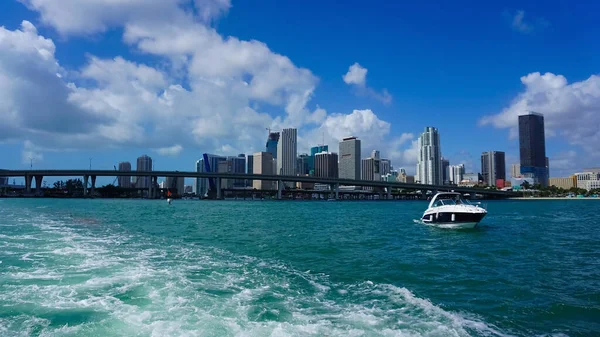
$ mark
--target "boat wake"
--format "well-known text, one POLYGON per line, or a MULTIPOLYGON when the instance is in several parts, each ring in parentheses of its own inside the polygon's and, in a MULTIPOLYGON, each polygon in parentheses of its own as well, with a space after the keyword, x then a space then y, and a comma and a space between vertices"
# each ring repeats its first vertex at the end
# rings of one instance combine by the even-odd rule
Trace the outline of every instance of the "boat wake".
POLYGON ((259 336, 507 336, 500 329, 472 314, 446 310, 402 287, 368 281, 353 283, 332 282, 328 275, 299 270, 279 261, 245 256, 219 249, 148 237, 141 233, 131 233, 109 228, 100 232, 92 228, 38 217, 26 228, 30 237, 43 238, 43 241, 8 235, 0 237, 0 245, 22 243, 23 247, 12 245, 15 255, 37 257, 1 268, 0 276, 0 331, 2 335, 19 335, 24 332, 55 336, 88 335, 188 336, 192 335, 259 336), (1 308, 11 308, 18 303, 20 309, 9 312, 1 308))

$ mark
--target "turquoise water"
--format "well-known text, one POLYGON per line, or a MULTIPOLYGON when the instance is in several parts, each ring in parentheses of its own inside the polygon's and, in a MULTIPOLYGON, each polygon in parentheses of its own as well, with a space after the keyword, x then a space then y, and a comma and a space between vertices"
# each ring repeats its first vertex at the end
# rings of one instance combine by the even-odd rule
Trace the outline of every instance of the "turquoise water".
POLYGON ((176 201, 170 207, 165 201, 115 200, 0 199, 0 336, 589 336, 600 335, 600 235, 597 216, 599 201, 501 201, 488 203, 489 213, 478 229, 462 231, 438 229, 415 222, 426 207, 425 201, 374 202, 176 201))

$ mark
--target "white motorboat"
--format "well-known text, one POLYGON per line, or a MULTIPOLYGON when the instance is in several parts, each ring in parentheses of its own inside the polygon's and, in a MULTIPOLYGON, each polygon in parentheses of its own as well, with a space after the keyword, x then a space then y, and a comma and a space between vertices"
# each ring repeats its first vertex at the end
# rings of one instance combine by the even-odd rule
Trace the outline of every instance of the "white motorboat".
POLYGON ((474 204, 467 200, 462 198, 460 193, 452 192, 442 192, 436 194, 431 200, 428 208, 424 213, 421 219, 424 223, 431 224, 445 228, 474 228, 487 214, 487 210, 478 204, 474 204))

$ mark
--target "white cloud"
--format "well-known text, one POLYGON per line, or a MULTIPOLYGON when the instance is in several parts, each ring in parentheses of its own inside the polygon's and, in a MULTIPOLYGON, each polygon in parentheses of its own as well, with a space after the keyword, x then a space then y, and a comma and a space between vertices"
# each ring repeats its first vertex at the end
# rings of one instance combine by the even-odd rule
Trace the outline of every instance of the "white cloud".
POLYGON ((348 71, 343 77, 344 82, 349 85, 353 86, 357 95, 362 96, 369 96, 387 105, 392 102, 392 97, 388 90, 384 88, 381 93, 380 93, 366 85, 366 77, 368 70, 357 63, 350 66, 348 71))
POLYGON ((348 71, 343 77, 344 82, 347 84, 354 84, 362 86, 366 85, 366 75, 368 70, 357 63, 350 66, 348 71))
POLYGON ((524 21, 525 12, 522 10, 518 10, 515 14, 512 21, 512 28, 517 31, 524 33, 528 33, 532 30, 532 26, 524 21))
MULTIPOLYGON (((298 67, 286 56, 274 52, 265 44, 256 40, 245 41, 232 37, 224 38, 201 20, 214 18, 227 12, 231 5, 229 1, 211 0, 194 1, 194 6, 210 6, 205 14, 197 7, 195 13, 182 9, 180 0, 169 0, 141 5, 140 0, 117 2, 110 0, 80 1, 22 0, 31 8, 40 12, 43 23, 53 26, 62 36, 96 34, 115 27, 123 27, 123 41, 143 53, 151 54, 160 60, 161 69, 122 58, 102 58, 91 55, 80 69, 63 70, 54 56, 55 48, 53 41, 40 35, 32 24, 25 21, 20 30, 0 29, 0 97, 4 105, 0 107, 0 115, 6 123, 0 125, 0 140, 28 140, 35 152, 103 147, 116 148, 131 146, 152 148, 163 155, 175 155, 187 146, 225 154, 248 153, 263 150, 266 133, 265 128, 297 127, 303 145, 314 145, 325 133, 328 144, 334 144, 347 135, 360 136, 365 147, 383 149, 384 155, 389 142, 390 123, 380 119, 370 110, 355 110, 349 114, 329 114, 322 107, 308 108, 319 80, 310 70, 298 67), (264 110, 285 112, 272 115, 264 110), (30 97, 35 92, 40 98, 30 97)), ((379 94, 364 86, 365 93, 387 102, 392 98, 386 90, 379 94)))
POLYGON ((525 34, 530 34, 536 31, 549 26, 549 23, 546 19, 539 17, 532 18, 529 22, 525 17, 525 12, 522 10, 518 10, 513 14, 505 13, 510 19, 511 26, 513 30, 525 34))
POLYGON ((156 152, 163 156, 176 156, 180 154, 183 149, 182 145, 177 144, 170 147, 165 147, 156 149, 156 152))
POLYGON ((585 80, 569 84, 564 76, 551 73, 542 74, 534 72, 520 78, 525 87, 524 91, 515 98, 508 107, 498 114, 484 117, 480 121, 480 125, 492 125, 498 128, 508 128, 513 139, 518 135, 518 116, 528 111, 534 111, 544 114, 546 134, 547 138, 553 135, 572 145, 577 145, 584 149, 588 155, 600 156, 600 151, 597 145, 600 141, 600 94, 600 77, 594 74, 585 80))

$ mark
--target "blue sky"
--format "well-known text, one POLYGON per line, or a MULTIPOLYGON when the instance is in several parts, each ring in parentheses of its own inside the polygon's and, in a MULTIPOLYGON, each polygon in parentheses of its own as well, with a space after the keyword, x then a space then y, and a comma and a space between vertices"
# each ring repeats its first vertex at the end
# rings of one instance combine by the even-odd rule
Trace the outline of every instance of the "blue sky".
POLYGON ((29 157, 35 158, 33 168, 87 168, 91 157, 93 168, 110 169, 120 161, 134 161, 137 156, 148 153, 155 161, 155 169, 191 170, 203 152, 227 154, 248 153, 263 149, 267 127, 299 127, 300 151, 318 143, 323 136, 334 151, 338 139, 351 133, 364 139, 364 154, 376 147, 397 166, 413 171, 416 162, 415 139, 426 125, 440 129, 443 155, 453 164, 466 163, 468 171, 478 171, 481 151, 507 151, 507 165, 518 161, 518 141, 514 136, 517 114, 524 109, 534 109, 547 115, 547 153, 551 161, 551 176, 563 176, 582 168, 600 164, 598 150, 600 115, 599 45, 596 41, 600 28, 595 13, 600 12, 600 4, 589 2, 575 6, 560 1, 539 2, 422 2, 418 3, 349 1, 342 4, 331 1, 285 2, 278 1, 168 0, 159 5, 136 6, 106 0, 90 3, 58 0, 10 0, 0 3, 1 48, 10 52, 0 59, 0 89, 6 80, 4 99, 12 102, 0 112, 7 125, 0 130, 1 167, 12 169, 29 167, 29 157), (343 77, 353 64, 368 71, 347 84, 343 77), (46 93, 53 99, 31 99, 43 91, 59 87, 46 93), (34 110, 45 115, 43 125, 30 127, 39 117, 34 110), (40 59, 39 49, 50 50, 51 59, 40 59), (17 67, 19 60, 27 60, 32 67, 17 67), (23 20, 28 21, 33 29, 24 29, 23 20), (17 47, 15 40, 32 48, 17 47), (58 80, 47 74, 62 73, 58 80))

